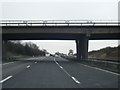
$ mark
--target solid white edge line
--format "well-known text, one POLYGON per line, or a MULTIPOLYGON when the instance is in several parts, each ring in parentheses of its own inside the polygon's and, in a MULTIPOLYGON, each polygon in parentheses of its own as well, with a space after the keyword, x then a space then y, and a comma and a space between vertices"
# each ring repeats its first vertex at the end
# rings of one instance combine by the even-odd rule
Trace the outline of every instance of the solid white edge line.
POLYGON ((11 64, 15 62, 10 62, 8 63, 1 64, 4 65, 11 64))
POLYGON ((0 81, 0 83, 2 83, 13 77, 14 76, 8 76, 8 77, 0 81))
POLYGON ((80 83, 76 78, 72 76, 60 65, 59 64, 55 59, 54 57, 54 59, 55 63, 67 74, 71 79, 72 77, 72 79, 75 83, 80 84, 80 83))
POLYGON ((89 66, 84 64, 80 64, 87 67, 89 67, 95 69, 106 72, 117 75, 120 75, 120 74, 109 71, 102 69, 95 67, 89 66))
POLYGON ((47 57, 44 57, 40 60, 43 60, 47 57))
POLYGON ((25 68, 30 68, 30 65, 29 65, 25 68))

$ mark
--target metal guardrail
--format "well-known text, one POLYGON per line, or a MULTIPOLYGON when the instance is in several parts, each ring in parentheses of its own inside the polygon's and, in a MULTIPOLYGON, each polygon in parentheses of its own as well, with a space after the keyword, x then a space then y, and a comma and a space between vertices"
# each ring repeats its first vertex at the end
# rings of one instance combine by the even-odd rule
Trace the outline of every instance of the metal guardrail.
POLYGON ((88 58, 88 60, 95 61, 105 62, 116 63, 120 63, 120 60, 114 60, 110 59, 112 60, 108 59, 98 59, 92 58, 88 58))
MULTIPOLYGON (((101 68, 107 70, 114 71, 112 72, 120 73, 120 62, 117 62, 104 60, 100 59, 102 60, 92 59, 86 59, 84 60, 80 60, 79 62, 83 64, 84 64, 95 67, 101 68)), ((74 58, 70 57, 62 57, 68 59, 68 60, 77 61, 79 60, 77 59, 73 57, 74 58)))
POLYGON ((0 26, 116 26, 120 25, 120 21, 97 21, 83 20, 1 20, 0 22, 0 26))
POLYGON ((120 62, 104 61, 98 60, 82 60, 81 64, 82 63, 85 64, 96 67, 108 70, 118 73, 120 73, 120 62))
POLYGON ((87 61, 100 62, 112 64, 120 64, 120 62, 109 61, 105 60, 99 60, 95 59, 91 59, 89 60, 85 60, 87 61))
MULTIPOLYGON (((82 60, 80 61, 84 61, 87 62, 85 61, 92 62, 98 62, 101 63, 99 62, 103 63, 116 64, 120 64, 120 61, 118 60, 109 60, 99 59, 87 58, 89 59, 82 60)), ((77 57, 72 57, 66 56, 63 58, 71 59, 75 60, 76 58, 77 57)))

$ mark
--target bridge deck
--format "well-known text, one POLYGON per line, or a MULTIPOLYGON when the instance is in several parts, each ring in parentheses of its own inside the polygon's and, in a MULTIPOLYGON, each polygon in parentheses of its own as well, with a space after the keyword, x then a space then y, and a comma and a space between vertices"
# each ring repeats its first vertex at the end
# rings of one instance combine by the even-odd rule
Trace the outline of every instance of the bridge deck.
POLYGON ((18 20, 2 20, 0 24, 2 26, 2 30, 3 38, 6 39, 78 39, 83 35, 84 35, 90 38, 88 39, 120 39, 119 35, 120 31, 119 27, 120 23, 119 21, 92 21, 70 20, 18 20))

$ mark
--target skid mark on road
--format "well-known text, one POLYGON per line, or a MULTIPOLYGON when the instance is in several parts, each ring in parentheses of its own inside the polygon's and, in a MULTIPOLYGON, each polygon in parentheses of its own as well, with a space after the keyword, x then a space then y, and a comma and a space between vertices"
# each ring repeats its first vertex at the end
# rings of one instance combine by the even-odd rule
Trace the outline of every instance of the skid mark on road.
POLYGON ((76 78, 71 75, 59 64, 55 59, 54 57, 54 59, 55 63, 68 75, 75 83, 80 84, 81 82, 76 79, 76 78))

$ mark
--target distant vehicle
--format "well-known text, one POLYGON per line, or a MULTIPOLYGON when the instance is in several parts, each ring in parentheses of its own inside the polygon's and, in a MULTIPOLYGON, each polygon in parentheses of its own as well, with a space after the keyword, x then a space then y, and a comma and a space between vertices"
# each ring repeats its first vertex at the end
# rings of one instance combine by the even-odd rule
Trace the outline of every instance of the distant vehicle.
POLYGON ((56 55, 51 54, 49 55, 54 57, 56 55))

